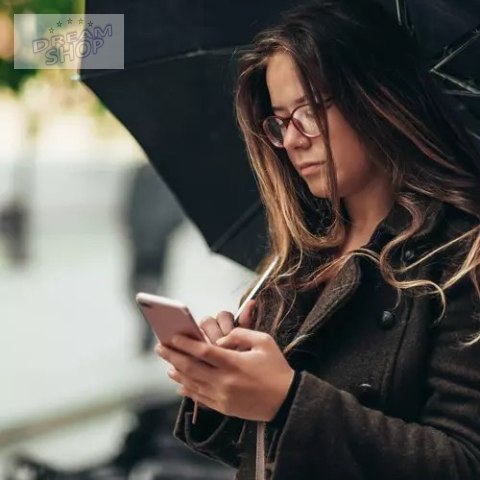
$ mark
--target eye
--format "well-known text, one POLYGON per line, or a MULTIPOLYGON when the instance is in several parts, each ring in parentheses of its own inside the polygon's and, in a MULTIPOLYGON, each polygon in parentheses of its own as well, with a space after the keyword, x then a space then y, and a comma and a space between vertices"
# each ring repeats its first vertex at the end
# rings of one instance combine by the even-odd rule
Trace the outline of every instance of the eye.
POLYGON ((283 130, 285 129, 285 125, 281 118, 279 117, 273 117, 272 119, 272 123, 275 129, 276 128, 283 130))

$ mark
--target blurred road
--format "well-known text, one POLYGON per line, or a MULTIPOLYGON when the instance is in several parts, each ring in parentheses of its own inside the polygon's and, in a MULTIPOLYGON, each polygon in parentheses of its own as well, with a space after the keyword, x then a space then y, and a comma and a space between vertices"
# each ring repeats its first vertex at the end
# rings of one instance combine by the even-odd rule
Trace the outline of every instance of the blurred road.
MULTIPOLYGON (((176 395, 176 387, 166 375, 166 365, 153 354, 141 357, 137 354, 140 331, 137 314, 127 296, 126 282, 128 255, 118 216, 118 209, 125 189, 126 173, 131 165, 91 161, 78 164, 43 163, 32 173, 35 187, 29 196, 33 211, 31 238, 31 260, 23 269, 13 270, 2 256, 0 271, 1 324, 0 347, 1 356, 0 369, 0 479, 2 465, 10 451, 21 448, 63 465, 81 464, 94 456, 101 457, 116 448, 121 430, 127 428, 130 418, 125 407, 113 405, 142 392, 153 391, 166 396, 176 395), (109 413, 42 435, 13 442, 19 431, 38 422, 69 416, 73 412, 110 404, 109 413)), ((197 319, 224 309, 235 310, 239 298, 252 279, 251 273, 227 260, 210 253, 192 224, 184 224, 172 238, 167 266, 167 294, 188 304, 197 319)), ((0 177, 5 177, 9 165, 1 164, 0 177)))

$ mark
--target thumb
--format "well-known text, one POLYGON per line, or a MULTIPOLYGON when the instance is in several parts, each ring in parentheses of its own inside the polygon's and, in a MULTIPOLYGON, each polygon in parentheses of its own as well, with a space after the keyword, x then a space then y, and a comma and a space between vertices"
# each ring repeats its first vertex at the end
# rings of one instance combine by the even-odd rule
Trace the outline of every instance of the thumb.
POLYGON ((241 351, 250 350, 254 347, 255 341, 255 334, 258 333, 251 330, 239 327, 235 327, 230 333, 225 336, 217 340, 216 345, 223 348, 241 350, 241 351))
POLYGON ((254 311, 256 307, 256 300, 251 299, 246 305, 239 317, 238 322, 241 327, 249 329, 253 328, 254 320, 254 311))

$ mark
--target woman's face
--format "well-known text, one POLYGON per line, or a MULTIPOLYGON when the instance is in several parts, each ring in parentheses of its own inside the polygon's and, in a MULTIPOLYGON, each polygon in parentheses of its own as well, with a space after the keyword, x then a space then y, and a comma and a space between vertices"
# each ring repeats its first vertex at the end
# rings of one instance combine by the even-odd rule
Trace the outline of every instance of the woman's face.
MULTIPOLYGON (((337 175, 338 191, 341 198, 356 194, 365 188, 378 174, 374 165, 368 160, 366 152, 354 130, 348 124, 334 103, 327 109, 327 116, 329 128, 330 142, 337 175)), ((291 121, 284 136, 284 146, 289 158, 297 172, 301 175, 306 182, 312 194, 317 197, 328 198, 327 166, 318 162, 326 162, 327 158, 326 147, 322 136, 311 138, 304 135, 297 130, 291 121), (313 163, 317 164, 307 168, 301 167, 313 163)), ((266 80, 274 115, 282 117, 288 117, 296 106, 307 103, 304 97, 305 93, 299 78, 294 61, 288 54, 279 52, 270 57, 267 65, 266 80)))

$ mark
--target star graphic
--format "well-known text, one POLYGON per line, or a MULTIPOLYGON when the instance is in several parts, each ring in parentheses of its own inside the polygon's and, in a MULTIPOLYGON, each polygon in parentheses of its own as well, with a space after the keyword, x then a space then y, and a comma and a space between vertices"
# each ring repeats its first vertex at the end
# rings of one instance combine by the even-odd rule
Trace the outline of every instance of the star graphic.
POLYGON ((70 17, 68 20, 68 24, 72 24, 73 21, 70 17))
POLYGON ((62 27, 62 22, 58 21, 60 22, 57 22, 57 26, 60 27, 62 27))
POLYGON ((52 34, 54 31, 55 30, 51 27, 50 26, 49 32, 52 34))
POLYGON ((79 19, 78 22, 79 24, 83 24, 84 20, 83 22, 83 19, 79 19))
POLYGON ((91 21, 87 23, 89 24, 88 25, 91 27, 93 26, 93 22, 91 21))

